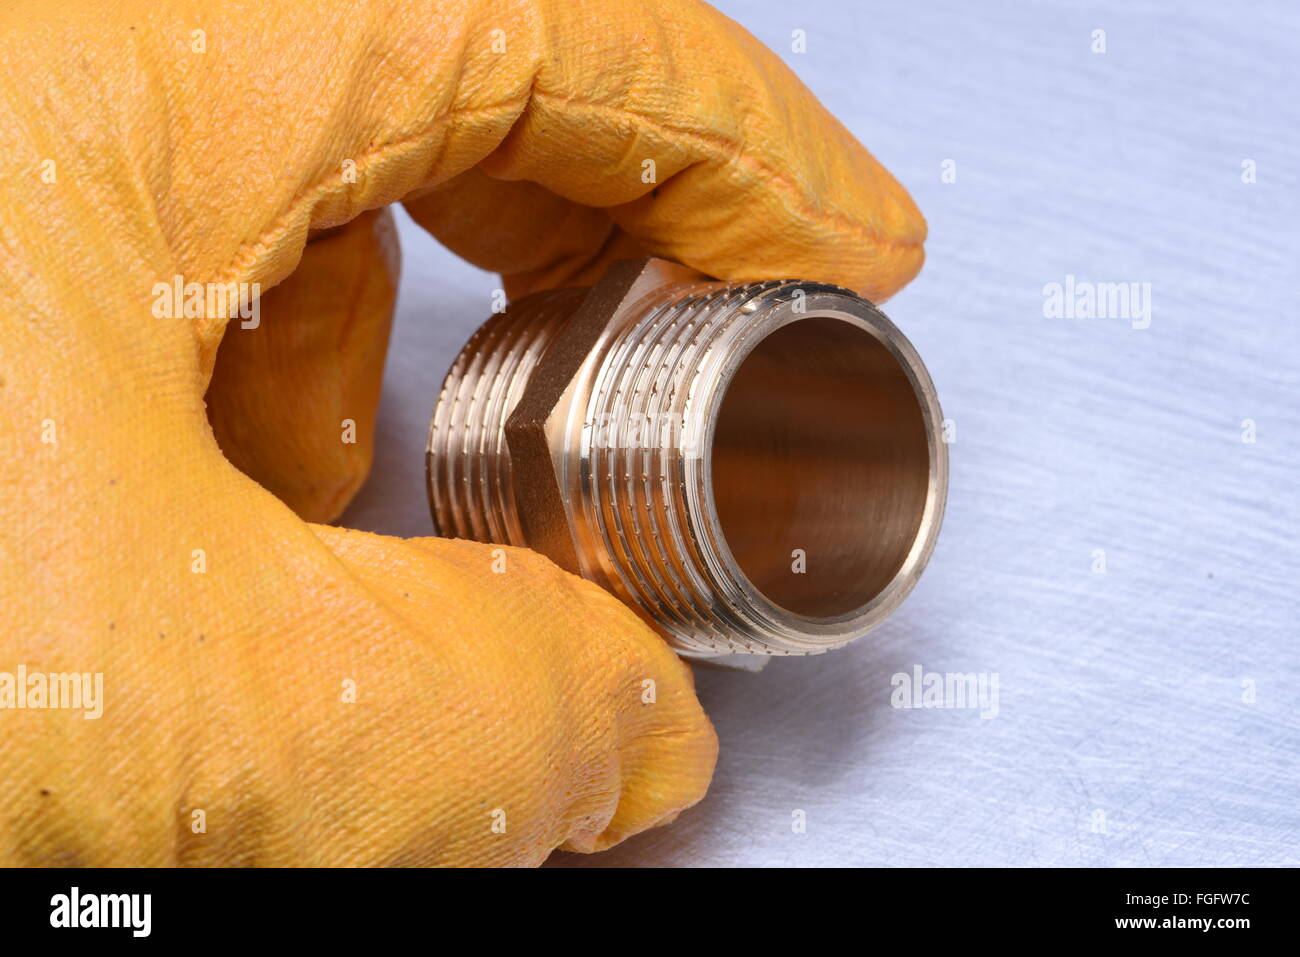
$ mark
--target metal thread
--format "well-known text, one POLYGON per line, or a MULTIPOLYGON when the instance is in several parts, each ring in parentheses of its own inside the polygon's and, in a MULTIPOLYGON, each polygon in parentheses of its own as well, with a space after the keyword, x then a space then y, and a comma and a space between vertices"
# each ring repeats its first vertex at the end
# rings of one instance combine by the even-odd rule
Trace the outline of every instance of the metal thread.
MULTIPOLYGON (((558 454, 577 478, 565 500, 584 575, 607 587, 668 636, 683 654, 814 654, 846 643, 889 613, 915 581, 933 545, 946 487, 946 453, 932 440, 939 427, 932 387, 913 352, 900 356, 899 365, 915 365, 931 438, 931 493, 915 530, 916 543, 887 591, 849 613, 820 619, 797 614, 767 598, 744 574, 720 531, 710 478, 709 447, 728 378, 758 342, 782 325, 799 319, 790 314, 794 300, 810 302, 824 310, 849 309, 901 337, 873 307, 844 290, 818 284, 784 281, 741 284, 698 282, 661 286, 622 311, 614 323, 573 410, 558 454)), ((444 382, 431 425, 428 462, 431 505, 439 534, 514 545, 529 546, 514 495, 505 424, 549 344, 583 301, 586 289, 531 295, 490 319, 464 348, 444 382)))
POLYGON ((593 422, 610 424, 613 440, 590 449, 591 472, 588 512, 601 532, 620 588, 675 634, 688 635, 699 651, 718 652, 782 653, 778 635, 752 636, 753 631, 770 632, 763 621, 737 622, 745 614, 730 581, 719 580, 715 543, 702 533, 698 497, 703 493, 698 457, 688 451, 701 441, 700 397, 714 388, 720 362, 735 346, 736 329, 750 317, 738 308, 761 292, 795 284, 759 283, 733 287, 720 284, 667 288, 639 322, 627 328, 613 346, 595 391, 593 422), (641 436, 620 434, 617 430, 641 429, 641 436), (646 430, 659 439, 647 441, 646 430))
POLYGON ((584 297, 586 290, 562 290, 528 298, 505 313, 496 314, 479 328, 459 354, 443 384, 431 425, 428 461, 431 504, 438 535, 521 546, 527 545, 512 492, 509 454, 504 435, 505 422, 547 346, 584 297))

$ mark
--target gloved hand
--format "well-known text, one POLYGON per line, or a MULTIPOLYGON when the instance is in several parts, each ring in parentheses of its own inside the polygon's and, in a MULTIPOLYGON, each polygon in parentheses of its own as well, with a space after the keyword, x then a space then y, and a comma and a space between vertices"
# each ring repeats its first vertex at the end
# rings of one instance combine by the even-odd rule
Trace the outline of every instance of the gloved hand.
POLYGON ((925 223, 904 191, 766 48, 725 17, 694 0, 481 0, 344 2, 19 0, 0 6, 0 303, 0 674, 0 812, 0 864, 538 864, 555 847, 593 851, 672 818, 703 795, 715 760, 716 737, 694 695, 689 669, 620 602, 526 550, 506 549, 506 571, 494 572, 492 546, 429 538, 402 540, 320 525, 341 511, 366 474, 396 278, 396 240, 384 206, 399 200, 451 249, 503 275, 510 294, 591 281, 612 258, 662 255, 728 280, 794 276, 840 283, 880 301, 920 269, 925 223), (102 717, 40 706, 14 691, 19 665, 32 673, 102 673, 102 717), (186 309, 158 289, 180 277, 183 283, 261 283, 261 324, 186 309))

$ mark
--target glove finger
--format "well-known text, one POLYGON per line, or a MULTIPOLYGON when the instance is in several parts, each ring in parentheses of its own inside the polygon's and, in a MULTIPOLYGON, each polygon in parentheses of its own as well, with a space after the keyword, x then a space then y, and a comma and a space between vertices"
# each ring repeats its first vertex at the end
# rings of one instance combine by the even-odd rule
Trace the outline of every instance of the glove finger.
POLYGON ((644 257, 647 253, 640 243, 613 222, 607 211, 574 203, 529 180, 496 180, 475 167, 438 186, 423 190, 403 202, 413 219, 456 254, 482 268, 502 274, 506 291, 512 299, 537 289, 592 285, 612 261, 644 257))
MULTIPOLYGON (((450 540, 402 540, 302 522, 231 470, 200 497, 145 495, 167 521, 161 528, 118 525, 133 540, 117 554, 115 574, 81 579, 94 604, 81 608, 49 598, 42 629, 35 627, 37 599, 0 587, 18 625, 6 642, 7 654, 72 675, 81 667, 102 675, 93 720, 49 707, 8 711, 11 733, 0 737, 0 865, 256 866, 536 865, 556 847, 593 851, 672 818, 705 794, 716 756, 717 740, 693 693, 690 671, 647 626, 610 595, 531 552, 450 540), (186 542, 202 541, 210 565, 202 576, 167 561, 186 542), (134 600, 125 583, 153 576, 148 600, 134 600)), ((158 467, 143 462, 132 481, 158 467)))
MULTIPOLYGON (((528 105, 500 145, 475 168, 407 197, 404 203, 414 219, 449 248, 482 268, 500 272, 512 298, 540 289, 591 284, 614 259, 654 255, 682 262, 724 279, 760 279, 802 276, 840 283, 880 303, 912 279, 924 263, 925 221, 905 190, 772 54, 735 25, 707 7, 680 3, 684 16, 661 19, 662 9, 612 10, 614 29, 602 37, 602 53, 617 61, 620 44, 636 41, 653 47, 647 58, 593 80, 582 67, 560 56, 535 82, 528 105)), ((558 23, 553 32, 561 37, 576 26, 558 23)))
POLYGON ((208 416, 219 444, 231 463, 275 494, 308 521, 330 521, 344 509, 366 477, 373 457, 374 425, 398 281, 400 250, 391 210, 368 211, 346 225, 316 235, 307 244, 298 268, 283 282, 263 295, 256 320, 232 321, 222 341, 207 394, 208 416))
MULTIPOLYGON (((403 773, 411 794, 409 808, 442 833, 456 836, 454 855, 437 863, 539 863, 555 847, 587 852, 601 850, 647 828, 668 823, 704 796, 717 758, 717 736, 694 695, 692 672, 657 635, 614 597, 529 550, 442 539, 399 540, 335 527, 313 526, 313 530, 377 600, 393 610, 429 609, 441 635, 436 676, 428 689, 436 714, 462 714, 455 737, 442 742, 421 773, 403 773), (426 810, 428 787, 450 774, 468 783, 458 800, 426 810), (487 812, 501 809, 510 838, 491 832, 487 812)), ((401 763, 401 739, 391 746, 393 763, 401 763)))

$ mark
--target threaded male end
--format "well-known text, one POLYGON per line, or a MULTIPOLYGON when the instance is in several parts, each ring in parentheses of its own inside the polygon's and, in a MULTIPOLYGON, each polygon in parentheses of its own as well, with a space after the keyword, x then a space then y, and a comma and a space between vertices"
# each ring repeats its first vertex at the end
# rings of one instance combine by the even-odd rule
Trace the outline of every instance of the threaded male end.
POLYGON ((792 280, 738 284, 712 281, 674 264, 649 260, 614 264, 595 288, 533 294, 484 324, 458 356, 444 383, 429 430, 428 471, 432 511, 439 534, 537 548, 565 567, 610 589, 689 656, 816 653, 846 644, 886 618, 914 586, 934 546, 947 493, 947 452, 935 390, 916 352, 893 324, 870 303, 839 287, 792 280))

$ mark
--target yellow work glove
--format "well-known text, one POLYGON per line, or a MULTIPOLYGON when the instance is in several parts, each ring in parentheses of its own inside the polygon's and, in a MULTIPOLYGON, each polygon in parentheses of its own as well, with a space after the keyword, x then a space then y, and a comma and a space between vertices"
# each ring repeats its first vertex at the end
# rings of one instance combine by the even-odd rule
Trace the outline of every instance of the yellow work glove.
POLYGON ((491 546, 430 538, 403 540, 316 524, 338 515, 366 474, 398 265, 393 225, 381 207, 404 199, 416 219, 456 252, 504 275, 509 293, 588 282, 612 259, 647 254, 676 259, 720 278, 800 277, 841 283, 879 301, 920 269, 925 223, 904 191, 768 50, 727 18, 691 0, 356 2, 17 0, 0 8, 0 706, 0 864, 538 864, 556 847, 593 851, 673 818, 705 793, 717 740, 694 695, 689 669, 617 600, 527 550, 507 549, 506 571, 495 573, 491 546), (159 288, 179 282, 261 284, 260 320, 188 312, 159 288), (41 704, 32 681, 70 673, 102 676, 102 695, 75 710, 55 680, 41 704))

